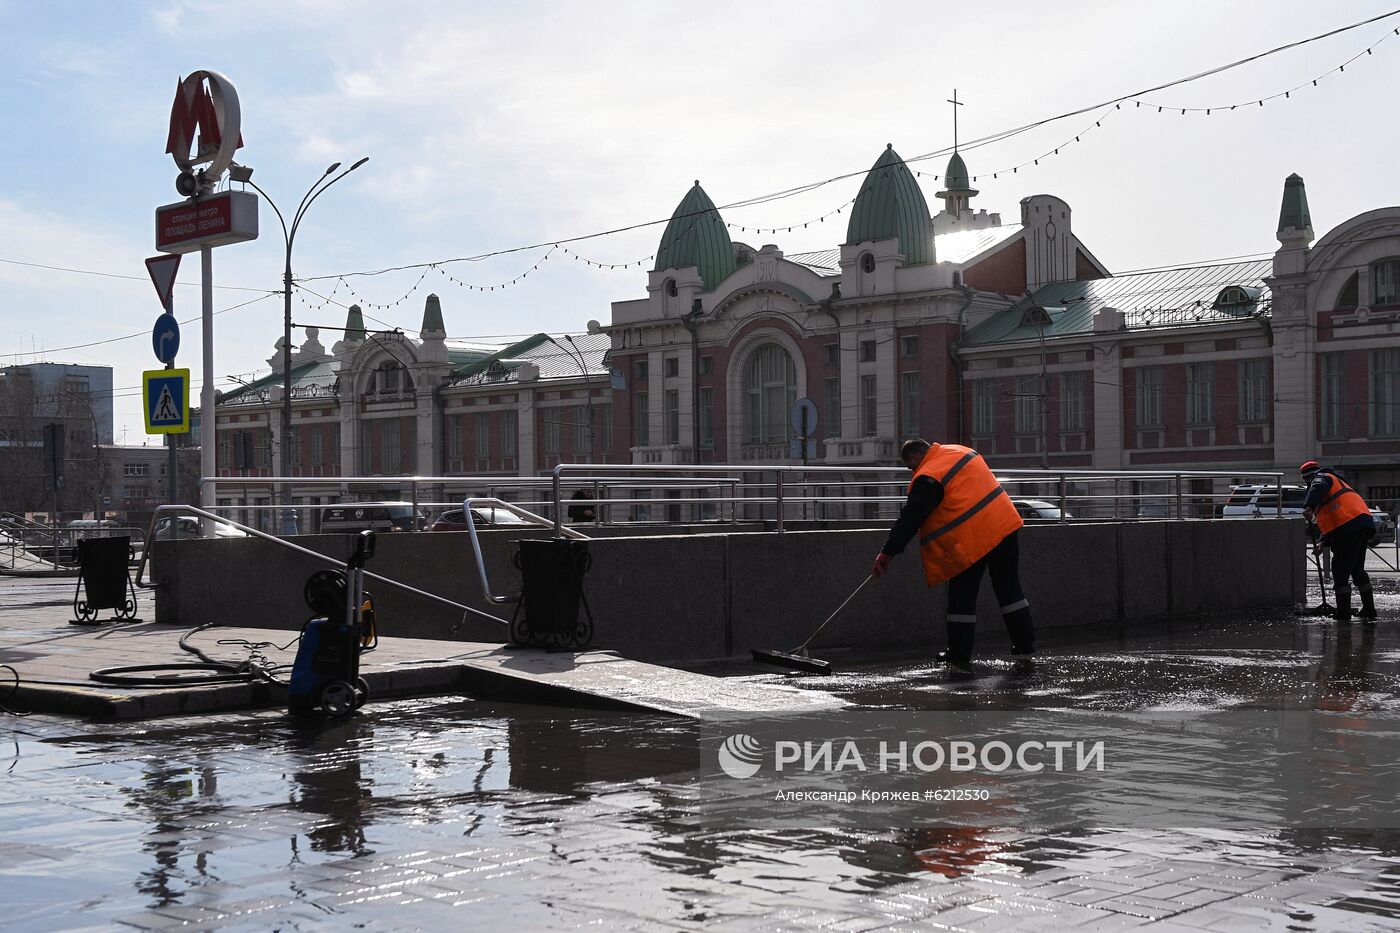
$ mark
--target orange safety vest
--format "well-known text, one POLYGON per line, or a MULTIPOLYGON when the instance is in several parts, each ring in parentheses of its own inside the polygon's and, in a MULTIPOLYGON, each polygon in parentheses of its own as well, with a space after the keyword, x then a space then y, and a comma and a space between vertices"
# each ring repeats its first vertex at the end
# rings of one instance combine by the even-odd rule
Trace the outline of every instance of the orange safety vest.
POLYGON ((919 544, 927 584, 931 587, 954 577, 992 551, 1007 536, 1025 524, 1005 491, 977 451, 957 444, 933 444, 919 465, 909 488, 921 476, 929 476, 944 487, 944 498, 919 528, 919 544))
POLYGON ((1315 520, 1324 535, 1329 534, 1336 529, 1359 516, 1369 514, 1369 508, 1362 497, 1345 481, 1334 474, 1323 474, 1328 476, 1332 483, 1332 490, 1318 505, 1315 510, 1315 520))

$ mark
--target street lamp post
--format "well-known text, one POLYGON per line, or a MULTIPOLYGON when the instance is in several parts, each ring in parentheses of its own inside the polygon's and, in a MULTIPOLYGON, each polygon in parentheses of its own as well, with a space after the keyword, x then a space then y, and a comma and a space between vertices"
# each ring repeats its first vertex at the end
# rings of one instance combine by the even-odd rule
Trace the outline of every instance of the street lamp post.
POLYGON ((285 246, 284 283, 283 393, 282 406, 282 441, 280 445, 278 471, 283 479, 281 486, 282 512, 282 535, 297 534, 297 515, 291 501, 290 460, 293 437, 292 416, 291 339, 292 317, 291 307, 292 277, 291 258, 293 245, 299 225, 312 203, 332 185, 367 162, 370 157, 363 157, 348 168, 326 181, 343 164, 339 162, 331 164, 304 195, 289 225, 272 198, 246 175, 239 179, 253 186, 274 210, 283 229, 285 246))

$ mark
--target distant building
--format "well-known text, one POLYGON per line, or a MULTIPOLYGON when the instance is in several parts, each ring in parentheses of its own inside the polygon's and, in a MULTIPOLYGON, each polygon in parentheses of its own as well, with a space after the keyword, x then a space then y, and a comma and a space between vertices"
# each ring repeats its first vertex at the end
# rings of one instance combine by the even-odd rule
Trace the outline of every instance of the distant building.
POLYGON ((60 508, 66 511, 70 502, 77 508, 89 508, 101 479, 96 445, 111 443, 113 434, 112 369, 107 367, 42 362, 0 367, 0 473, 6 480, 0 486, 0 509, 18 512, 52 509, 54 501, 53 469, 58 465, 62 480, 58 490, 60 508), (45 457, 45 436, 61 438, 61 460, 55 462, 52 448, 45 457))

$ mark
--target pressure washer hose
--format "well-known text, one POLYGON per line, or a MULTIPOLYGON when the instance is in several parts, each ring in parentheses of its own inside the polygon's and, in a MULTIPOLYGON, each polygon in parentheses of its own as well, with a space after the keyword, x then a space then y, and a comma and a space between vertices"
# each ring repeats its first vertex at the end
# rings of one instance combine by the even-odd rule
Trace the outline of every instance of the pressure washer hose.
POLYGON ((237 664, 214 659, 187 641, 192 635, 217 626, 215 622, 195 627, 182 635, 179 641, 180 647, 200 658, 201 662, 181 662, 113 667, 91 671, 88 676, 91 680, 107 684, 134 687, 184 687, 248 683, 260 678, 268 682, 285 686, 273 673, 274 667, 263 657, 255 653, 251 644, 249 658, 237 664), (198 676, 138 676, 156 671, 187 672, 198 676))

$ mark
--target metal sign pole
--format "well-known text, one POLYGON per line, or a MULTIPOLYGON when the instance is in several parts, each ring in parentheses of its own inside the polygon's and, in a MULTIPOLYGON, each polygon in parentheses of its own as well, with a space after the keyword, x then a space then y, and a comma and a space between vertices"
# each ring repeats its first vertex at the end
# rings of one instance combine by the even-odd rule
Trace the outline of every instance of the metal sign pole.
MULTIPOLYGON (((167 463, 167 505, 179 505, 178 490, 178 481, 177 434, 166 434, 166 443, 168 448, 167 463)), ((165 312, 173 317, 173 290, 170 298, 165 304, 165 312)), ((174 369, 174 361, 173 357, 166 362, 166 370, 174 369)))
MULTIPOLYGON (((215 459, 217 439, 214 382, 212 247, 207 244, 201 246, 202 336, 203 379, 200 396, 201 413, 200 424, 201 467, 200 504, 204 510, 212 512, 216 507, 215 485, 208 481, 215 476, 215 459)), ((213 534, 212 521, 204 519, 204 535, 213 534)))

